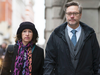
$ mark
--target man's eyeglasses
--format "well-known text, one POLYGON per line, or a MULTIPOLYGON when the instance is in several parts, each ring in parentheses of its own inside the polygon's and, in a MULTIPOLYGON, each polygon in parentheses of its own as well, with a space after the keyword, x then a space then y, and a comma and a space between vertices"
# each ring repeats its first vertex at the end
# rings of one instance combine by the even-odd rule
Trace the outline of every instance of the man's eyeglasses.
POLYGON ((73 13, 66 13, 68 16, 75 15, 73 16, 77 16, 81 13, 75 12, 73 13))

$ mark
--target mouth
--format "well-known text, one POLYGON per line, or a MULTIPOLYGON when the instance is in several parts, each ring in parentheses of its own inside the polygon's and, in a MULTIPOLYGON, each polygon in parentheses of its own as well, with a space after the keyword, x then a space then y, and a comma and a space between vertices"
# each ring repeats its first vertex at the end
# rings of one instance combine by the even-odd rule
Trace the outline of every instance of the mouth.
POLYGON ((29 37, 25 37, 25 39, 29 39, 29 37))
POLYGON ((74 19, 70 19, 72 20, 68 20, 71 21, 77 21, 74 19))

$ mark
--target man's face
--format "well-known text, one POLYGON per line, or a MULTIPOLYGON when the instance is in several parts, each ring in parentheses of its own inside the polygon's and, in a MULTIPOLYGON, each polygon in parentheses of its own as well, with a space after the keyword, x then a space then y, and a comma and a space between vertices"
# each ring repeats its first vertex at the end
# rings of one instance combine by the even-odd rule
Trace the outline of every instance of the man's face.
POLYGON ((2 44, 2 48, 4 48, 5 49, 7 45, 4 43, 2 44))
POLYGON ((79 7, 77 6, 69 6, 66 11, 65 14, 66 12, 66 19, 68 23, 69 26, 73 28, 77 28, 79 25, 79 21, 81 18, 81 13, 79 11, 79 7))

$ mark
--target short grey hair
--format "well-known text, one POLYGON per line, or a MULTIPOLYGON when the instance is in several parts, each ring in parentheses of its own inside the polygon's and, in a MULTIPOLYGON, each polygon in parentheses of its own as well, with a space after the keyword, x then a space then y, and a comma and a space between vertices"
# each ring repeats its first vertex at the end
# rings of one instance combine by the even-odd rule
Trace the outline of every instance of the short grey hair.
POLYGON ((73 1, 66 3, 64 9, 65 12, 66 10, 69 6, 78 6, 79 8, 79 12, 82 13, 82 9, 81 5, 77 2, 76 1, 73 1))

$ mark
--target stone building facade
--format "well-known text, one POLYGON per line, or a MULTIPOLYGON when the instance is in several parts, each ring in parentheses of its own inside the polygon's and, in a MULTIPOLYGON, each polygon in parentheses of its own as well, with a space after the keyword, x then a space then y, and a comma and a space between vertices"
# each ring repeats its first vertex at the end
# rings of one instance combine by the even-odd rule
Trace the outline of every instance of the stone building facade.
POLYGON ((0 45, 1 45, 3 41, 4 43, 4 41, 8 43, 11 43, 11 36, 12 30, 11 32, 12 27, 11 29, 12 23, 12 0, 0 0, 0 45))
POLYGON ((83 8, 81 21, 87 24, 95 30, 97 37, 97 38, 99 42, 100 45, 100 0, 45 0, 45 17, 46 21, 45 28, 44 34, 45 32, 45 37, 44 35, 46 42, 45 40, 45 44, 46 44, 48 40, 50 35, 55 28, 67 20, 65 18, 65 13, 63 9, 65 4, 66 3, 70 1, 77 1, 81 4, 83 8))
POLYGON ((14 38, 16 35, 16 33, 20 23, 24 21, 29 21, 34 22, 34 11, 33 13, 34 0, 0 0, 0 44, 2 44, 2 42, 6 41, 8 45, 9 44, 14 44, 15 42, 15 38, 14 38))

